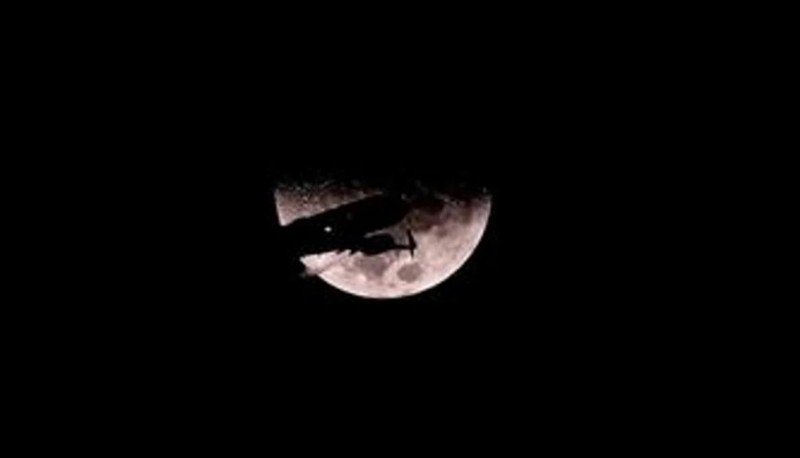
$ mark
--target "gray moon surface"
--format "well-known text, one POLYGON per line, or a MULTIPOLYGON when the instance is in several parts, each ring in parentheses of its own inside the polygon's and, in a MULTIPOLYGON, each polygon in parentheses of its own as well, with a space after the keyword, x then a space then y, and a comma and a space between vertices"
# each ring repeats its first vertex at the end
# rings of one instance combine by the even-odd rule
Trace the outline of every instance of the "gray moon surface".
MULTIPOLYGON (((417 243, 417 249, 413 257, 407 250, 394 250, 372 256, 344 251, 305 256, 301 260, 311 275, 316 275, 330 285, 342 291, 361 297, 384 299, 410 296, 437 286, 460 269, 476 249, 485 231, 491 211, 491 196, 486 192, 465 196, 429 189, 421 201, 411 200, 412 210, 397 225, 374 232, 390 234, 398 243, 406 244, 406 229, 411 231, 417 243)), ((380 188, 372 188, 357 183, 335 182, 319 182, 278 186, 274 195, 279 224, 286 225, 299 218, 311 216, 382 192, 380 188)))

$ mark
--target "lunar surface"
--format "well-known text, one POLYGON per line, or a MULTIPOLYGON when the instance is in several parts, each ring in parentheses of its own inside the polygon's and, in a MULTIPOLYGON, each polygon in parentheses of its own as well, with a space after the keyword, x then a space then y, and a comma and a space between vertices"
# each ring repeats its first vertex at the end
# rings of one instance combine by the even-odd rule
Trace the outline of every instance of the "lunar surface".
MULTIPOLYGON (((411 204, 411 211, 396 225, 377 231, 371 234, 390 234, 399 245, 407 243, 407 231, 411 231, 418 246, 413 256, 406 250, 393 250, 370 256, 348 250, 304 256, 301 260, 310 275, 316 275, 327 283, 347 293, 370 298, 396 298, 416 294, 440 284, 453 274, 467 261, 478 245, 486 228, 490 213, 491 197, 484 189, 466 191, 456 188, 418 183, 410 190, 403 191, 403 198, 411 204)), ((279 185, 274 192, 279 223, 284 226, 299 218, 311 216, 386 191, 379 186, 373 186, 356 181, 313 180, 279 185)))

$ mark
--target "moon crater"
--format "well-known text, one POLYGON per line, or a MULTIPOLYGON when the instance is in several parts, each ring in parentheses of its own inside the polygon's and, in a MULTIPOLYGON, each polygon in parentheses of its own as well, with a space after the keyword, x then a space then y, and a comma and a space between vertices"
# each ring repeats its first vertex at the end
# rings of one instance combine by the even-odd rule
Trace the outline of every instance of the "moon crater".
POLYGON ((398 270, 398 277, 402 280, 408 283, 414 282, 422 273, 422 268, 418 264, 414 263, 415 264, 409 264, 402 267, 398 270))

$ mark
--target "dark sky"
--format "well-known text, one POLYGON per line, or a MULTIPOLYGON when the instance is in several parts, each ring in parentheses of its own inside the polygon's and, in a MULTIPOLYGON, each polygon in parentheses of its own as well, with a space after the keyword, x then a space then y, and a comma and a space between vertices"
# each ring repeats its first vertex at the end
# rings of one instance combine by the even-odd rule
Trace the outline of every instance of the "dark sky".
POLYGON ((115 241, 131 252, 128 273, 115 276, 131 282, 113 290, 132 304, 120 313, 118 322, 188 341, 227 346, 245 354, 267 346, 315 342, 321 346, 344 339, 414 342, 433 336, 444 341, 509 350, 510 340, 529 338, 588 345, 622 329, 647 331, 649 324, 623 325, 665 297, 664 286, 675 273, 659 262, 670 240, 663 228, 671 222, 660 214, 659 194, 671 188, 658 188, 660 136, 645 134, 648 121, 629 110, 609 110, 620 105, 610 91, 587 88, 574 71, 570 80, 548 66, 536 81, 520 72, 492 68, 497 77, 470 81, 454 70, 432 86, 425 77, 396 91, 377 78, 365 83, 327 80, 324 86, 295 81, 287 74, 267 86, 256 72, 210 84, 178 77, 174 86, 142 88, 148 98, 125 93, 116 101, 131 112, 130 123, 105 119, 118 130, 92 126, 109 137, 103 145, 121 144, 120 166, 104 172, 109 181, 117 181, 117 173, 135 176, 127 192, 139 217, 123 216, 118 225, 131 233, 115 241), (291 275, 281 250, 270 192, 276 177, 314 168, 325 170, 345 169, 386 176, 413 174, 478 176, 489 184, 494 196, 492 215, 483 241, 465 267, 442 285, 418 296, 375 304, 341 293, 318 281, 304 281, 291 275))
POLYGON ((153 342, 175 339, 251 356, 260 349, 300 345, 322 348, 343 341, 421 344, 430 339, 504 351, 521 351, 525 339, 548 345, 591 345, 621 333, 648 333, 661 315, 673 313, 665 304, 670 292, 664 286, 681 273, 660 262, 670 241, 663 237, 666 218, 652 211, 662 205, 640 183, 650 180, 649 171, 640 167, 634 176, 625 162, 607 154, 577 154, 569 143, 587 148, 601 139, 581 142, 546 129, 517 132, 513 137, 493 122, 478 130, 465 127, 443 129, 439 135, 402 135, 397 129, 361 136, 333 129, 302 133, 300 127, 284 132, 231 121, 227 124, 186 127, 191 143, 181 145, 182 131, 171 135, 185 154, 136 156, 140 169, 124 168, 137 177, 128 191, 137 218, 127 211, 115 225, 127 233, 107 246, 123 246, 125 270, 106 269, 111 280, 101 286, 127 305, 114 308, 115 324, 108 331, 148 332, 153 342), (485 236, 467 264, 443 284, 418 296, 378 303, 347 295, 317 280, 306 281, 295 276, 280 246, 271 190, 276 178, 309 168, 361 170, 390 176, 414 173, 480 177, 494 193, 492 212, 485 236), (394 144, 392 133, 405 141, 394 144), (190 145, 206 154, 194 154, 190 145))
MULTIPOLYGON (((487 181, 494 195, 492 215, 482 242, 468 263, 444 284, 416 296, 387 301, 373 301, 345 294, 316 279, 298 279, 282 251, 271 193, 275 177, 288 173, 292 167, 264 162, 262 168, 248 167, 209 182, 205 197, 209 205, 196 208, 205 226, 192 239, 189 250, 197 249, 188 265, 186 298, 207 302, 222 321, 234 326, 241 325, 255 333, 263 325, 327 336, 342 333, 365 332, 390 335, 406 332, 433 332, 442 336, 450 332, 501 337, 506 330, 554 333, 560 328, 576 337, 577 329, 608 319, 623 296, 637 288, 624 276, 632 271, 620 265, 620 258, 630 254, 614 248, 620 236, 631 229, 615 221, 615 202, 605 201, 611 194, 593 189, 600 182, 566 161, 550 161, 551 171, 536 170, 537 160, 528 162, 529 172, 511 174, 512 163, 498 164, 474 154, 472 161, 435 163, 430 152, 428 166, 416 166, 418 173, 436 173, 471 174, 487 181)), ((379 156, 374 163, 399 159, 379 156)), ((379 171, 392 174, 391 165, 379 171)), ((414 167, 405 165, 406 173, 414 167)))
MULTIPOLYGON (((513 397, 527 394, 541 399, 558 390, 557 403, 600 386, 603 379, 624 390, 646 376, 641 366, 651 361, 658 377, 659 349, 679 346, 696 317, 694 294, 675 286, 704 281, 703 267, 681 250, 680 238, 694 235, 693 219, 674 219, 681 210, 669 199, 683 188, 673 170, 696 170, 691 155, 696 144, 676 136, 695 101, 677 98, 674 81, 654 81, 663 65, 644 69, 640 63, 650 50, 610 60, 606 46, 591 50, 595 35, 578 41, 575 52, 550 45, 572 35, 571 31, 534 38, 484 46, 482 57, 463 45, 460 62, 450 62, 450 45, 421 63, 414 52, 404 62, 381 49, 343 61, 336 47, 325 62, 259 38, 249 51, 236 42, 213 51, 185 40, 173 52, 159 39, 137 59, 116 48, 86 56, 88 70, 71 56, 43 73, 61 81, 55 119, 66 126, 64 136, 46 129, 36 135, 57 141, 57 151, 98 152, 78 166, 100 184, 68 174, 69 187, 81 185, 89 198, 67 200, 68 211, 49 220, 47 238, 71 230, 78 236, 62 236, 73 251, 48 269, 72 274, 63 286, 44 283, 35 287, 57 293, 41 315, 59 332, 48 353, 80 339, 86 348, 66 350, 67 369, 46 376, 47 381, 81 376, 72 362, 82 358, 100 375, 89 377, 91 389, 143 373, 146 379, 113 395, 123 398, 145 386, 154 386, 168 400, 206 383, 188 402, 197 410, 210 393, 250 406, 254 398, 281 399, 290 388, 339 399, 339 391, 324 392, 335 380, 360 389, 408 374, 424 389, 453 363, 460 369, 440 390, 453 394, 461 381, 480 381, 456 401, 463 406, 490 381, 489 403, 516 387, 513 397), (391 176, 413 173, 479 176, 488 182, 494 196, 492 214, 484 239, 468 263, 442 285, 417 296, 378 303, 349 296, 318 281, 306 281, 294 276, 282 251, 270 192, 275 179, 299 169, 348 169, 391 176), (97 196, 85 219, 72 209, 97 196), (273 55, 276 47, 294 58, 289 64, 273 55), (393 372, 398 363, 411 371, 393 372)), ((49 80, 36 91, 53 87, 49 80)))

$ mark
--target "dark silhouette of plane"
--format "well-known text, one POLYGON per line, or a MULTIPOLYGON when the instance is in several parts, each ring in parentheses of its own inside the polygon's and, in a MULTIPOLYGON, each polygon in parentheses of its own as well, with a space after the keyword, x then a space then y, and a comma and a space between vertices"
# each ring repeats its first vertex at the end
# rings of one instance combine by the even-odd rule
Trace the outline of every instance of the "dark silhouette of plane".
POLYGON ((374 232, 393 226, 401 221, 411 211, 408 203, 398 196, 381 194, 340 206, 313 216, 298 219, 282 228, 288 249, 298 257, 335 251, 349 251, 353 253, 360 252, 368 256, 376 255, 392 250, 408 250, 413 257, 417 245, 410 230, 406 231, 408 244, 398 244, 390 234, 374 232))

